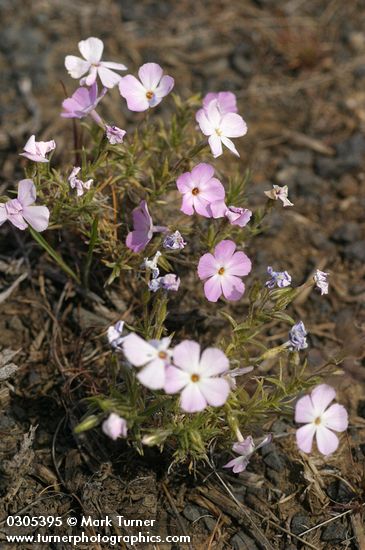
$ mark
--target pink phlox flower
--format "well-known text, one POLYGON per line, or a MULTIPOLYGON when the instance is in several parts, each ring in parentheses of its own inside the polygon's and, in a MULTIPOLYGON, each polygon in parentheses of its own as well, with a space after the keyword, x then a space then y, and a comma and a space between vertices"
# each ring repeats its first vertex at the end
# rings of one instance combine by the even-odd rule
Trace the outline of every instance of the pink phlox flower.
POLYGON ((170 364, 172 351, 170 349, 171 338, 167 337, 157 340, 146 341, 134 333, 127 336, 123 343, 123 351, 126 358, 134 367, 143 367, 137 375, 138 380, 146 387, 153 390, 163 388, 165 383, 165 377, 167 366, 170 364))
POLYGON ((346 430, 348 426, 348 414, 346 410, 342 405, 334 404, 327 408, 336 396, 336 391, 330 386, 326 384, 321 384, 313 389, 310 395, 306 395, 297 401, 295 409, 295 422, 306 424, 296 431, 296 439, 299 449, 306 453, 310 453, 312 448, 313 439, 315 435, 318 449, 324 456, 333 453, 337 448, 339 444, 338 438, 332 431, 341 432, 346 430))
POLYGON ((106 132, 106 136, 110 144, 115 145, 123 142, 126 131, 116 126, 105 125, 106 132))
POLYGON ((98 124, 100 118, 95 111, 95 109, 100 101, 107 92, 107 88, 104 88, 98 96, 98 87, 96 81, 90 88, 80 87, 73 93, 71 97, 66 99, 62 102, 63 112, 61 113, 61 117, 66 118, 83 118, 89 115, 93 116, 93 117, 98 124))
POLYGON ((129 232, 126 238, 126 246, 130 249, 137 253, 143 251, 152 238, 154 232, 162 232, 166 231, 166 227, 162 226, 154 226, 148 208, 146 201, 142 200, 139 206, 132 211, 133 225, 133 231, 129 232))
POLYGON ((315 274, 314 277, 313 277, 317 288, 321 291, 321 295, 328 294, 328 292, 329 284, 327 279, 329 274, 325 272, 321 271, 317 269, 315 274))
POLYGON ((256 445, 252 437, 249 436, 241 441, 237 442, 233 444, 232 449, 235 453, 239 454, 240 456, 233 459, 223 466, 225 468, 232 468, 234 473, 240 473, 246 470, 247 466, 252 455, 255 451, 271 442, 273 437, 269 433, 260 443, 256 445))
POLYGON ((179 176, 176 183, 179 191, 183 196, 181 211, 188 215, 193 215, 194 211, 205 217, 212 217, 213 214, 209 206, 216 201, 222 201, 225 196, 225 191, 223 185, 217 178, 213 177, 214 173, 214 167, 205 163, 201 163, 193 168, 191 172, 186 172, 179 176))
POLYGON ((23 156, 35 162, 46 163, 50 161, 46 158, 46 154, 50 152, 56 148, 56 144, 54 140, 46 141, 48 142, 40 141, 35 141, 35 135, 32 135, 25 144, 23 153, 20 153, 20 156, 23 156))
POLYGON ((18 193, 17 198, 9 200, 5 203, 0 204, 0 225, 1 225, 8 220, 18 229, 25 230, 29 225, 38 232, 44 231, 48 226, 50 213, 47 207, 43 206, 34 206, 33 204, 36 200, 36 187, 31 179, 24 179, 19 182, 18 187, 18 193))
POLYGON ((174 80, 171 76, 163 75, 163 70, 160 65, 153 63, 146 63, 140 67, 138 72, 139 80, 132 75, 123 76, 119 83, 119 88, 121 96, 125 98, 127 102, 128 110, 139 112, 144 111, 151 107, 157 106, 167 94, 168 95, 174 86, 174 80))
POLYGON ((215 246, 214 254, 206 253, 200 258, 198 266, 198 274, 200 279, 205 281, 204 288, 204 292, 207 299, 212 302, 216 302, 222 294, 230 301, 236 301, 241 298, 245 290, 245 286, 240 277, 247 275, 251 270, 251 261, 243 251, 235 252, 236 248, 236 244, 230 240, 224 240, 215 246))
POLYGON ((227 218, 231 225, 236 225, 240 227, 245 227, 250 220, 252 215, 252 211, 244 208, 232 206, 228 206, 225 212, 225 217, 227 218))
POLYGON ((281 187, 277 185, 273 185, 273 189, 269 191, 265 191, 264 194, 269 198, 273 200, 278 200, 278 199, 282 201, 284 207, 290 206, 294 206, 294 205, 288 198, 288 186, 286 185, 281 187))
POLYGON ((90 86, 94 84, 98 75, 103 85, 107 88, 113 88, 120 80, 121 76, 114 72, 128 69, 125 65, 118 63, 101 61, 104 47, 103 41, 95 37, 89 37, 88 39, 80 41, 78 45, 79 50, 83 58, 71 55, 66 56, 65 61, 65 66, 70 76, 77 79, 81 78, 80 85, 90 86), (80 78, 87 73, 89 74, 86 77, 80 78))
POLYGON ((112 440, 116 440, 120 437, 127 437, 127 424, 126 420, 115 413, 111 413, 107 419, 103 422, 102 426, 102 430, 104 434, 111 438, 112 440))
POLYGON ((170 394, 181 392, 180 401, 181 408, 186 412, 197 412, 202 410, 208 405, 217 407, 223 405, 227 400, 230 390, 228 382, 223 378, 219 376, 227 371, 229 367, 229 361, 225 354, 220 350, 216 348, 207 348, 200 355, 200 346, 197 342, 186 340, 176 346, 173 351, 173 364, 167 368, 166 373, 165 392, 170 394))
POLYGON ((218 157, 223 153, 222 143, 236 155, 240 156, 234 144, 230 138, 244 136, 247 132, 247 125, 241 116, 236 113, 231 112, 222 114, 219 109, 217 100, 211 100, 206 109, 202 108, 196 114, 196 119, 203 134, 209 136, 208 140, 213 156, 218 157))
POLYGON ((149 290, 155 292, 161 289, 167 291, 178 291, 180 284, 180 279, 177 275, 172 273, 169 273, 161 277, 154 278, 149 281, 148 286, 149 290))
POLYGON ((108 327, 107 334, 108 341, 111 347, 116 350, 121 351, 123 342, 126 337, 122 335, 124 328, 124 321, 121 320, 114 324, 108 327))
POLYGON ((253 371, 254 369, 253 365, 248 367, 242 367, 229 370, 224 377, 226 379, 230 386, 231 390, 236 389, 237 385, 236 378, 253 371))
POLYGON ((217 100, 217 106, 219 110, 222 115, 228 113, 237 113, 238 109, 237 108, 237 103, 235 94, 231 92, 227 91, 226 92, 210 93, 206 94, 203 100, 203 107, 206 111, 211 101, 217 100))
POLYGON ((81 168, 79 167, 73 167, 72 171, 68 178, 69 184, 72 189, 76 189, 77 195, 77 196, 81 196, 84 194, 85 190, 89 190, 93 182, 93 179, 90 179, 85 182, 84 182, 76 176, 80 173, 81 168))

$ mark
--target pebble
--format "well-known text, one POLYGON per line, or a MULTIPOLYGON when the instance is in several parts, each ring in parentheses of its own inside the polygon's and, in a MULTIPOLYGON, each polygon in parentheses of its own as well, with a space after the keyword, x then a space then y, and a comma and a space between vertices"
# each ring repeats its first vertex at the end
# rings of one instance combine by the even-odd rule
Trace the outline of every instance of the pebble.
POLYGON ((338 243, 343 244, 351 243, 358 240, 361 236, 361 230, 359 224, 352 222, 347 223, 343 224, 335 229, 332 234, 331 237, 332 240, 338 243))
POLYGON ((204 509, 200 507, 188 503, 184 508, 183 513, 184 517, 189 520, 189 521, 194 522, 198 520, 203 516, 208 513, 207 510, 204 509))
POLYGON ((346 527, 338 521, 334 521, 323 528, 321 539, 326 542, 340 543, 346 539, 346 535, 347 531, 346 527))
POLYGON ((330 483, 326 489, 328 496, 333 500, 339 503, 345 504, 349 502, 356 496, 354 492, 341 480, 336 480, 330 483))
POLYGON ((299 512, 292 517, 291 524, 291 530, 294 534, 298 535, 306 530, 310 528, 310 521, 309 516, 300 512, 299 512))
POLYGON ((354 242, 346 246, 345 249, 344 253, 346 258, 351 261, 356 260, 360 261, 361 262, 365 262, 365 240, 360 240, 356 242, 354 242))
POLYGON ((262 448, 262 456, 263 454, 265 464, 277 472, 281 472, 285 467, 286 464, 284 455, 276 449, 275 445, 271 443, 262 448))
POLYGON ((256 544, 253 539, 252 539, 242 531, 240 531, 234 535, 230 540, 231 545, 234 550, 258 550, 258 546, 256 544))

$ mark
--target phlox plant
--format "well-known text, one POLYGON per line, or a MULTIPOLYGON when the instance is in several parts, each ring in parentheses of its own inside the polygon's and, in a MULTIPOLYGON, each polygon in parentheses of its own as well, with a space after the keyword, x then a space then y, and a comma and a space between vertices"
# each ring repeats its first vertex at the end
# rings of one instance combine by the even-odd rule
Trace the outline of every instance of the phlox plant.
POLYGON ((237 147, 248 130, 232 92, 220 92, 180 99, 179 84, 156 63, 144 63, 134 77, 122 63, 101 61, 104 49, 100 39, 92 37, 78 43, 82 58, 70 54, 64 63, 71 77, 81 81, 75 91, 62 102, 61 117, 72 120, 74 137, 73 162, 61 169, 50 167, 57 141, 40 142, 33 135, 24 146, 26 180, 19 182, 18 199, 4 199, 0 206, 0 224, 8 221, 21 230, 27 229, 58 265, 84 291, 102 292, 102 287, 122 285, 124 298, 129 297, 133 312, 109 327, 105 344, 111 347, 109 365, 114 377, 111 387, 105 393, 86 396, 87 410, 75 431, 98 429, 113 440, 123 438, 142 455, 146 446, 156 446, 177 461, 207 459, 211 446, 228 454, 232 446, 233 458, 225 466, 237 473, 245 469, 253 452, 271 440, 270 425, 278 415, 292 418, 294 401, 314 385, 321 389, 299 400, 295 420, 306 425, 298 430, 297 447, 310 453, 315 433, 320 453, 327 454, 337 448, 338 440, 331 430, 342 432, 347 426, 347 412, 338 404, 325 411, 336 392, 320 382, 322 374, 336 370, 337 359, 330 360, 320 370, 308 372, 305 355, 309 336, 302 320, 291 318, 286 309, 306 286, 318 287, 321 295, 328 292, 327 273, 318 272, 312 281, 297 287, 288 271, 275 271, 271 265, 264 281, 255 274, 255 237, 263 231, 266 216, 281 200, 283 209, 295 206, 289 200, 287 187, 272 186, 262 197, 262 206, 252 212, 246 195, 250 176, 240 160, 237 147), (187 322, 169 329, 169 303, 179 303, 182 311, 190 296, 213 319, 221 319, 220 327, 200 332, 187 322), (132 113, 133 123, 121 129, 118 121, 103 120, 102 105, 106 95, 132 113), (272 348, 266 336, 268 327, 287 328, 288 336, 280 345, 272 348), (72 257, 61 245, 65 236, 74 243, 72 257), (160 103, 167 102, 169 115, 160 116, 160 103), (223 155, 227 169, 223 172, 215 159, 223 155))

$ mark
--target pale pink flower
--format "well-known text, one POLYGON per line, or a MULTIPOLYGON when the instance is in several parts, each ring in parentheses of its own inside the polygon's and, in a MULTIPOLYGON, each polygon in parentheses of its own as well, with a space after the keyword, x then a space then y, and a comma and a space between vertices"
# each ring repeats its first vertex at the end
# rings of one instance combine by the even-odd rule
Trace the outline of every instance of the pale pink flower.
POLYGON ((125 130, 121 129, 116 126, 112 126, 106 125, 106 136, 110 144, 114 145, 117 144, 122 143, 126 132, 125 130))
POLYGON ((228 92, 209 93, 204 97, 203 102, 203 108, 207 109, 211 101, 217 100, 217 106, 221 114, 232 113, 237 113, 238 109, 237 108, 237 103, 235 94, 231 92, 227 91, 228 92))
POLYGON ((98 74, 103 85, 107 88, 112 88, 119 82, 121 77, 114 70, 118 71, 128 69, 125 65, 118 63, 101 61, 104 45, 100 39, 95 37, 91 37, 78 43, 79 50, 84 59, 71 55, 66 56, 65 61, 65 66, 70 76, 77 79, 88 73, 88 75, 80 80, 80 84, 90 86, 95 82, 98 74))
POLYGON ((34 206, 33 204, 36 199, 36 187, 31 179, 24 179, 19 182, 18 187, 18 193, 17 198, 9 200, 5 203, 0 204, 0 225, 1 225, 8 220, 18 229, 25 230, 29 225, 38 232, 44 231, 48 226, 50 213, 47 207, 43 206, 34 206))
POLYGON ((188 215, 193 215, 194 210, 199 214, 206 217, 214 216, 209 206, 216 201, 222 201, 225 196, 225 191, 223 185, 218 179, 214 177, 214 167, 205 163, 201 163, 193 168, 191 172, 186 172, 179 176, 176 183, 179 191, 183 196, 181 211, 188 215))
POLYGON ((66 99, 62 102, 63 112, 61 113, 61 117, 66 118, 83 118, 89 115, 93 117, 96 123, 102 126, 99 115, 94 110, 107 91, 105 87, 98 96, 98 87, 96 81, 90 88, 82 87, 78 88, 73 94, 72 97, 66 99))
POLYGON ((138 335, 132 333, 125 338, 123 342, 123 351, 126 358, 134 367, 143 367, 139 372, 137 376, 138 380, 146 387, 153 390, 163 388, 165 383, 166 370, 171 360, 171 352, 170 348, 171 338, 166 337, 159 340, 154 340, 146 341, 138 335))
POLYGON ((93 182, 93 179, 90 179, 85 182, 84 182, 76 176, 80 173, 81 168, 79 167, 73 167, 72 171, 68 178, 69 184, 72 189, 76 189, 77 195, 77 196, 81 196, 84 194, 85 190, 89 190, 93 182))
POLYGON ((247 126, 242 117, 236 113, 231 112, 223 114, 219 109, 217 100, 211 100, 206 109, 202 108, 196 114, 196 119, 203 134, 209 137, 208 141, 214 157, 220 156, 223 152, 222 143, 236 155, 239 156, 239 153, 230 138, 244 136, 247 132, 247 126))
POLYGON ((240 227, 245 227, 250 220, 252 213, 249 209, 245 209, 240 207, 228 206, 225 215, 231 225, 236 225, 240 227))
POLYGON ((133 231, 129 232, 126 239, 126 246, 135 252, 140 252, 145 248, 152 238, 154 232, 163 232, 167 229, 162 226, 154 226, 152 219, 149 213, 147 204, 145 200, 143 200, 138 207, 134 208, 132 212, 133 222, 133 231))
POLYGON ((245 290, 245 286, 240 277, 247 275, 251 270, 251 261, 243 251, 235 252, 236 248, 236 244, 230 240, 224 240, 215 246, 214 254, 206 253, 200 258, 198 266, 198 275, 201 280, 206 280, 204 287, 204 292, 207 299, 212 302, 216 302, 222 294, 230 301, 236 301, 241 298, 245 290))
POLYGON ((290 206, 294 206, 294 205, 288 198, 288 186, 286 185, 281 187, 277 185, 273 185, 273 189, 269 191, 265 191, 264 194, 269 198, 273 200, 278 200, 278 199, 282 201, 284 207, 290 206))
POLYGON ((56 144, 54 140, 46 141, 48 142, 40 141, 35 141, 35 135, 32 135, 25 144, 23 153, 20 153, 20 156, 23 156, 35 162, 46 163, 50 161, 46 158, 46 154, 50 152, 56 148, 56 144))
POLYGON ((223 466, 225 468, 232 468, 234 473, 241 473, 246 469, 250 459, 252 455, 255 451, 271 442, 273 437, 269 433, 259 444, 255 444, 253 438, 249 436, 241 441, 234 443, 232 449, 236 453, 240 455, 240 456, 233 459, 223 466))
POLYGON ((295 421, 299 423, 304 423, 305 425, 298 429, 296 433, 297 446, 305 453, 310 453, 312 448, 313 439, 315 435, 318 449, 324 456, 333 453, 337 448, 339 444, 338 438, 332 431, 341 432, 346 430, 348 426, 348 414, 346 410, 342 405, 334 404, 327 408, 330 403, 336 396, 336 391, 330 385, 322 384, 313 389, 310 395, 306 395, 297 401, 295 409, 295 421))
POLYGON ((125 419, 120 417, 115 413, 111 413, 107 419, 103 422, 102 427, 102 432, 113 440, 115 440, 122 436, 123 437, 127 437, 127 423, 125 419))
POLYGON ((146 63, 139 68, 138 75, 140 80, 133 76, 129 75, 122 77, 119 83, 120 95, 126 99, 128 108, 132 111, 141 112, 158 105, 166 95, 168 95, 174 86, 174 80, 171 76, 163 75, 163 70, 160 65, 153 63, 146 63))
POLYGON ((214 348, 206 348, 200 356, 200 345, 193 341, 186 340, 182 342, 173 349, 173 366, 169 366, 166 371, 166 380, 164 388, 167 393, 176 393, 181 391, 180 402, 181 408, 186 412, 197 412, 202 410, 208 405, 217 407, 223 405, 226 401, 230 391, 230 387, 226 380, 219 376, 227 371, 229 367, 229 362, 225 354, 221 350, 214 348))

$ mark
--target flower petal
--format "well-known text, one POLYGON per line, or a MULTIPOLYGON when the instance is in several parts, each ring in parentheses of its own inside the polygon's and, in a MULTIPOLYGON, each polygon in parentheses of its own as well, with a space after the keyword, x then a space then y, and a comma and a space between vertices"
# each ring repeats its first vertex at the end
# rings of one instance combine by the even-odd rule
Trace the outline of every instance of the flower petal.
POLYGON ((198 412, 202 410, 207 406, 207 402, 200 390, 197 383, 192 383, 188 384, 182 392, 180 400, 181 408, 186 412, 198 412))
POLYGON ((186 386, 189 382, 190 377, 188 373, 180 369, 173 366, 168 366, 166 369, 165 378, 165 382, 164 389, 166 393, 171 394, 179 392, 182 388, 186 386))
POLYGON ((230 301, 236 301, 241 298, 245 291, 245 286, 243 282, 242 282, 240 278, 232 275, 224 274, 221 278, 221 284, 223 293, 226 299, 230 301))
POLYGON ((321 416, 327 407, 336 396, 336 392, 334 388, 326 384, 320 384, 312 390, 311 395, 313 405, 316 416, 321 416))
POLYGON ((127 70, 127 68, 124 64, 113 62, 106 62, 104 61, 99 64, 103 67, 114 70, 127 70))
POLYGON ((241 116, 235 113, 226 113, 222 118, 220 124, 220 128, 224 135, 229 138, 233 137, 241 137, 247 133, 247 126, 245 122, 241 116))
POLYGON ((210 202, 220 201, 219 200, 223 201, 225 197, 225 190, 221 182, 216 178, 212 178, 206 182, 202 182, 199 187, 200 187, 200 191, 199 195, 210 202))
POLYGON ((337 404, 333 404, 323 413, 321 418, 324 426, 328 428, 336 431, 341 432, 346 430, 348 426, 348 414, 344 406, 337 404))
POLYGON ((209 182, 213 178, 214 174, 214 167, 207 163, 200 163, 194 167, 191 172, 191 176, 195 186, 199 184, 199 188, 201 188, 203 184, 209 182))
POLYGON ((126 246, 130 249, 137 253, 143 251, 152 238, 148 236, 147 232, 142 230, 143 231, 133 231, 129 232, 126 238, 126 246))
POLYGON ((208 279, 207 280, 204 285, 204 292, 207 299, 212 302, 217 302, 217 301, 220 297, 222 294, 221 280, 221 276, 219 275, 214 275, 214 276, 208 279))
POLYGON ((251 261, 245 253, 240 251, 233 254, 232 258, 225 264, 225 268, 227 272, 230 275, 240 276, 244 276, 250 273, 252 266, 251 261))
POLYGON ((223 351, 219 349, 215 348, 208 348, 203 351, 200 361, 201 372, 203 376, 212 376, 220 374, 228 370, 229 366, 229 362, 227 357, 223 351))
POLYGON ((27 221, 30 226, 38 232, 42 232, 42 231, 46 230, 49 224, 49 219, 50 213, 48 208, 44 206, 25 206, 22 212, 23 218, 27 221))
POLYGON ((223 405, 226 401, 230 392, 230 388, 228 383, 225 379, 221 378, 202 378, 197 384, 201 392, 205 398, 209 405, 217 407, 223 405))
POLYGON ((113 88, 114 86, 118 84, 121 79, 121 76, 108 68, 104 66, 100 66, 97 71, 99 75, 101 81, 103 85, 107 88, 113 88))
POLYGON ((317 445, 319 451, 324 455, 328 455, 334 452, 337 448, 339 444, 338 438, 332 431, 321 425, 317 427, 316 437, 317 445))
POLYGON ((89 38, 78 43, 79 50, 83 57, 90 63, 98 63, 101 59, 104 47, 103 42, 99 38, 93 37, 89 37, 89 38))
POLYGON ((159 64, 153 63, 146 63, 139 68, 138 75, 143 85, 147 91, 154 91, 157 87, 161 79, 163 74, 163 70, 159 64))
POLYGON ((182 174, 177 178, 176 183, 178 189, 180 193, 186 193, 192 190, 195 186, 195 184, 192 178, 192 174, 190 172, 186 172, 182 174))
POLYGON ((208 218, 212 217, 210 207, 209 209, 210 203, 210 202, 203 198, 199 195, 195 196, 193 196, 193 202, 195 210, 198 214, 208 218))
POLYGON ((306 453, 310 453, 312 448, 313 438, 316 431, 316 428, 314 424, 310 423, 303 426, 297 430, 296 435, 296 439, 299 449, 306 453))
POLYGON ((21 230, 25 230, 28 226, 23 217, 21 214, 12 214, 8 216, 8 220, 16 227, 21 230))
POLYGON ((236 244, 231 240, 223 240, 217 244, 214 251, 214 255, 217 261, 225 266, 231 260, 236 248, 236 244))
POLYGON ((163 76, 158 86, 155 90, 154 93, 157 98, 161 98, 161 99, 170 93, 174 86, 174 79, 170 76, 167 75, 163 76))
POLYGON ((312 401, 309 395, 306 395, 298 400, 295 407, 295 422, 302 423, 310 423, 315 420, 316 416, 313 406, 312 401))
POLYGON ((126 337, 123 343, 123 351, 125 356, 129 362, 133 365, 138 367, 142 366, 156 358, 156 349, 147 342, 142 338, 136 334, 132 333, 126 337))
POLYGON ((200 279, 205 279, 212 276, 216 274, 219 268, 219 266, 214 256, 210 253, 205 253, 200 259, 198 265, 198 275, 200 279))
POLYGON ((246 469, 249 462, 249 459, 241 456, 230 461, 225 465, 222 467, 227 468, 232 468, 234 473, 240 473, 246 469))
POLYGON ((180 210, 187 215, 193 215, 194 213, 194 199, 192 194, 187 193, 183 195, 182 204, 180 210))
POLYGON ((145 89, 138 79, 131 75, 126 76, 121 78, 119 82, 119 90, 121 95, 126 99, 128 108, 132 111, 139 112, 146 111, 149 107, 149 103, 147 98, 145 89))
POLYGON ((90 63, 78 57, 72 55, 68 55, 65 59, 65 66, 69 74, 73 78, 80 78, 88 71, 90 67, 90 63))
POLYGON ((26 179, 19 181, 18 188, 18 199, 20 203, 24 206, 28 206, 34 203, 36 199, 36 189, 34 184, 31 179, 26 179))
POLYGON ((233 142, 228 137, 222 136, 220 138, 223 144, 232 152, 237 156, 240 157, 239 153, 236 148, 233 142))
POLYGON ((146 387, 153 390, 162 389, 165 383, 165 376, 166 368, 164 363, 160 359, 156 359, 151 361, 147 366, 143 367, 137 375, 138 380, 146 387))
POLYGON ((173 348, 173 360, 175 365, 179 367, 183 370, 189 373, 193 373, 199 370, 200 352, 200 346, 197 342, 189 340, 185 340, 173 348))
POLYGON ((204 109, 199 109, 201 110, 198 110, 195 116, 196 120, 198 123, 203 134, 207 136, 213 134, 214 130, 215 130, 210 121, 208 120, 207 115, 204 109))
POLYGON ((222 143, 221 139, 218 135, 214 134, 213 134, 209 136, 208 142, 210 146, 213 155, 215 159, 223 153, 222 143))
POLYGON ((2 225, 8 218, 7 213, 5 208, 5 204, 0 204, 0 225, 2 225))

